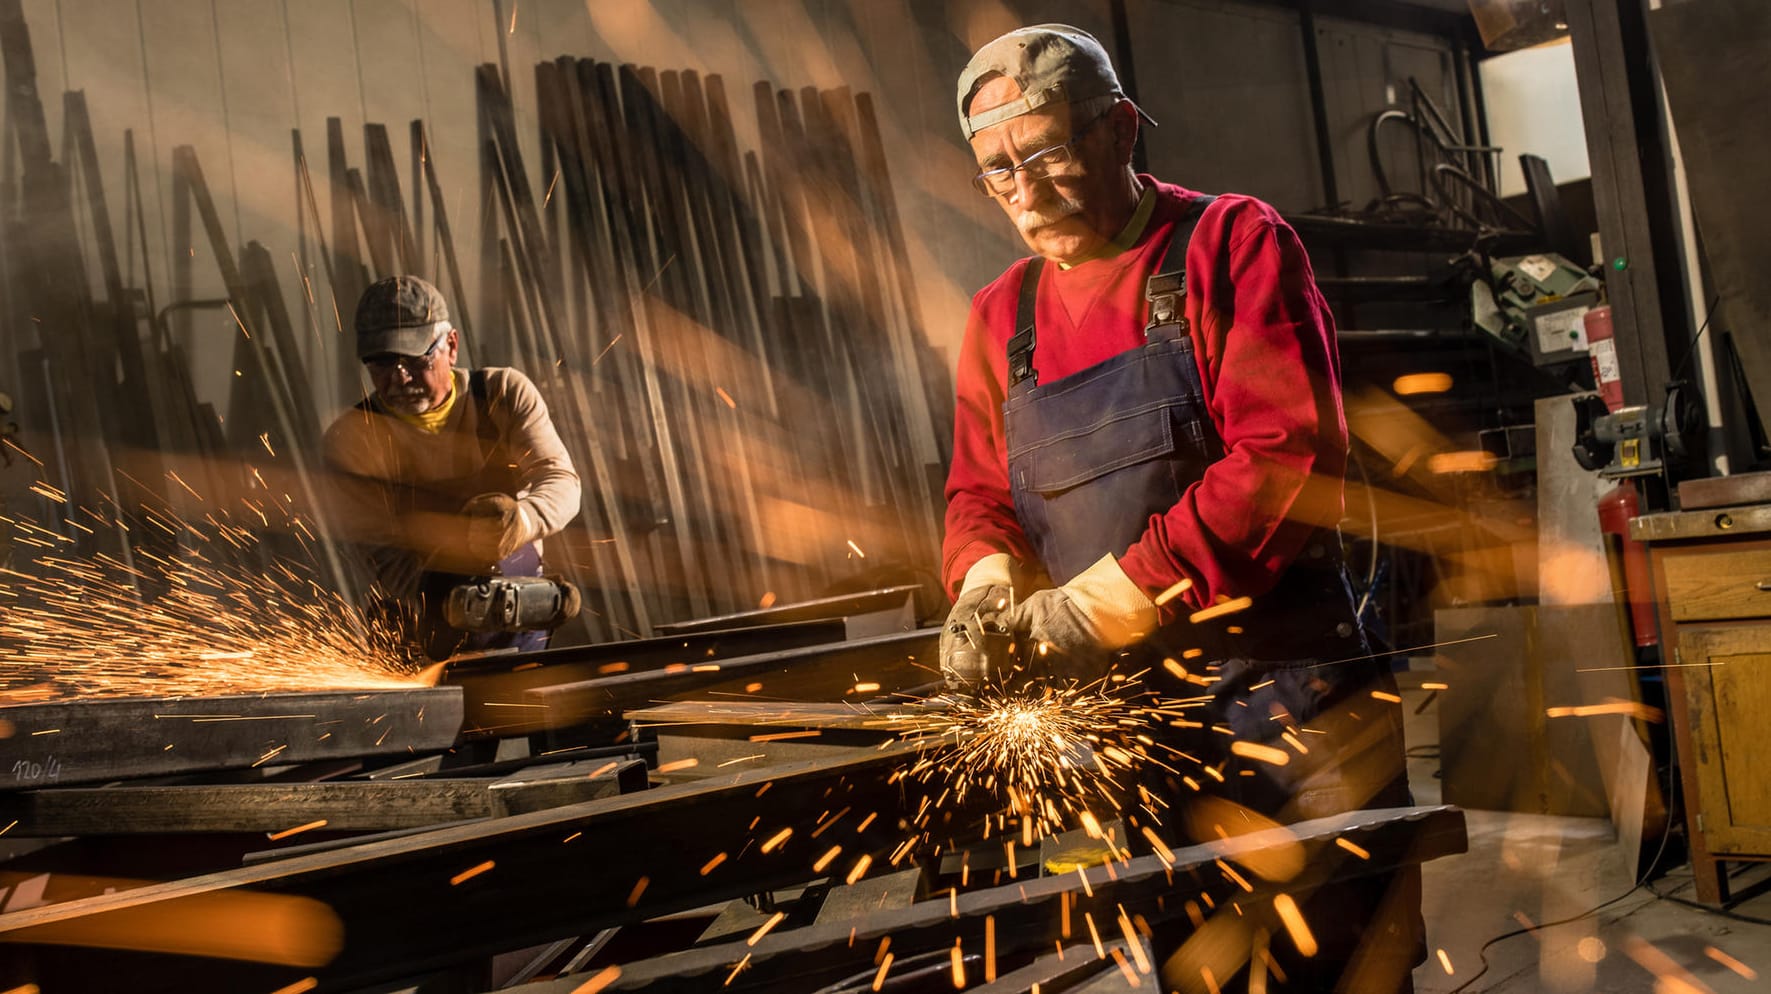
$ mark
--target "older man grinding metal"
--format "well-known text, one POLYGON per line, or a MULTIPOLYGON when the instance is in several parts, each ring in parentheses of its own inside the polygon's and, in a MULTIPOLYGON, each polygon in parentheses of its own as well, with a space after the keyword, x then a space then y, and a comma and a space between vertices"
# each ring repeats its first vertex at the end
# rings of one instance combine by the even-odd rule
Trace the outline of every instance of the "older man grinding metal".
MULTIPOLYGON (((1029 679, 1084 682, 1142 671, 1146 690, 1192 700, 1184 727, 1153 728, 1180 774, 1152 767, 1146 778, 1166 833, 1209 835, 1197 812, 1235 810, 1216 797, 1283 822, 1408 803, 1398 706, 1370 694, 1395 688, 1387 666, 1371 660, 1343 565, 1338 531, 1347 447, 1333 322, 1296 235, 1270 206, 1244 195, 1206 196, 1134 171, 1130 164, 1143 112, 1125 97, 1101 44, 1075 27, 1051 24, 1015 30, 979 48, 958 79, 958 117, 980 168, 973 185, 1000 206, 1032 251, 974 297, 958 366, 954 458, 948 481, 943 575, 956 598, 941 645, 944 679, 957 691, 1029 679), (1038 649, 1018 663, 976 648, 1001 628, 1038 649), (1235 740, 1273 746, 1290 754, 1284 766, 1232 754, 1235 740)), ((1288 944, 1271 905, 1248 909, 1272 936, 1270 957, 1244 954, 1210 981, 1226 989, 1247 984, 1251 958, 1268 990, 1388 992, 1411 990, 1410 969, 1421 960, 1418 874, 1401 870, 1297 895, 1321 950, 1307 957, 1288 944)), ((1195 956, 1176 948, 1192 927, 1183 918, 1153 936, 1166 990, 1205 990, 1195 956)))
POLYGON ((460 332, 451 324, 445 299, 433 285, 413 275, 380 280, 363 292, 355 316, 357 348, 374 388, 371 396, 336 419, 324 436, 324 455, 332 474, 333 509, 343 535, 364 549, 374 575, 374 603, 394 610, 406 640, 436 661, 465 650, 542 648, 550 628, 577 613, 579 593, 568 584, 523 583, 542 574, 541 540, 560 531, 580 510, 581 484, 534 383, 511 368, 456 369, 460 332))

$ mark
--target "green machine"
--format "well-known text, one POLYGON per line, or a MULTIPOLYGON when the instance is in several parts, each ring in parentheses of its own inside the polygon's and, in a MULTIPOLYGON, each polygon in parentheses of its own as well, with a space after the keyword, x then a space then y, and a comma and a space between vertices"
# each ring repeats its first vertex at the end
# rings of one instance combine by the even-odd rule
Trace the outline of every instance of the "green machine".
POLYGON ((1536 366, 1548 366, 1576 360, 1588 361, 1583 319, 1586 313, 1600 302, 1600 281, 1562 256, 1545 253, 1489 260, 1489 279, 1472 282, 1472 317, 1476 326, 1531 359, 1536 366))

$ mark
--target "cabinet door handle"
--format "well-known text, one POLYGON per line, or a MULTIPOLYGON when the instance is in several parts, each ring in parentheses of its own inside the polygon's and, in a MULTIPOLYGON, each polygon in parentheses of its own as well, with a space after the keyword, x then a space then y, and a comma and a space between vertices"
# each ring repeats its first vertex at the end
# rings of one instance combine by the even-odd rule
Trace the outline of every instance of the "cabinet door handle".
POLYGON ((1757 590, 1765 592, 1771 592, 1771 579, 1764 579, 1757 582, 1755 586, 1757 590))

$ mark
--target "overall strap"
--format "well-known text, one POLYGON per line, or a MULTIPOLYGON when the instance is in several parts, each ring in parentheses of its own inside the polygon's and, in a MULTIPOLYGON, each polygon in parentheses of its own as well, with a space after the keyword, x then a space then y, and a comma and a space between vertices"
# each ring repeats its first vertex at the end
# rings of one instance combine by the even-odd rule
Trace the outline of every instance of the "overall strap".
POLYGON ((1015 320, 1015 332, 1007 343, 1008 365, 1008 385, 1012 387, 1030 378, 1037 385, 1037 375, 1033 367, 1033 356, 1036 344, 1035 311, 1038 286, 1045 261, 1043 257, 1033 256, 1023 272, 1015 320))
POLYGON ((488 458, 499 441, 499 433, 489 416, 488 388, 486 370, 482 368, 477 368, 470 371, 468 379, 469 395, 474 406, 475 415, 476 435, 481 445, 482 456, 488 458))
POLYGON ((1150 304, 1148 321, 1145 331, 1147 337, 1163 326, 1176 325, 1183 334, 1188 331, 1188 322, 1185 316, 1184 303, 1187 291, 1186 260, 1192 238, 1205 210, 1217 197, 1207 194, 1196 199, 1190 204, 1186 215, 1177 222, 1176 228, 1154 267, 1155 273, 1147 279, 1145 295, 1150 304), (1181 246, 1179 264, 1170 270, 1167 265, 1168 256, 1177 244, 1181 246))

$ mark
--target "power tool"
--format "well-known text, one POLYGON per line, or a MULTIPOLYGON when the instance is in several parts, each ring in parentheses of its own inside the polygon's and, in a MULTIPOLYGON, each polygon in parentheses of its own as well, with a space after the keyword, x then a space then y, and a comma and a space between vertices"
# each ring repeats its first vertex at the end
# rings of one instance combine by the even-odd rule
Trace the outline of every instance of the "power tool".
POLYGON ((445 605, 445 619, 452 628, 470 632, 518 632, 557 628, 580 613, 582 599, 578 588, 572 583, 553 577, 490 576, 457 586, 450 590, 445 605))
POLYGON ((997 682, 1013 669, 1017 661, 1015 638, 1012 632, 995 617, 980 618, 974 626, 956 622, 954 634, 962 637, 962 647, 953 650, 950 659, 951 670, 966 680, 967 688, 963 696, 972 697, 987 684, 997 682))

